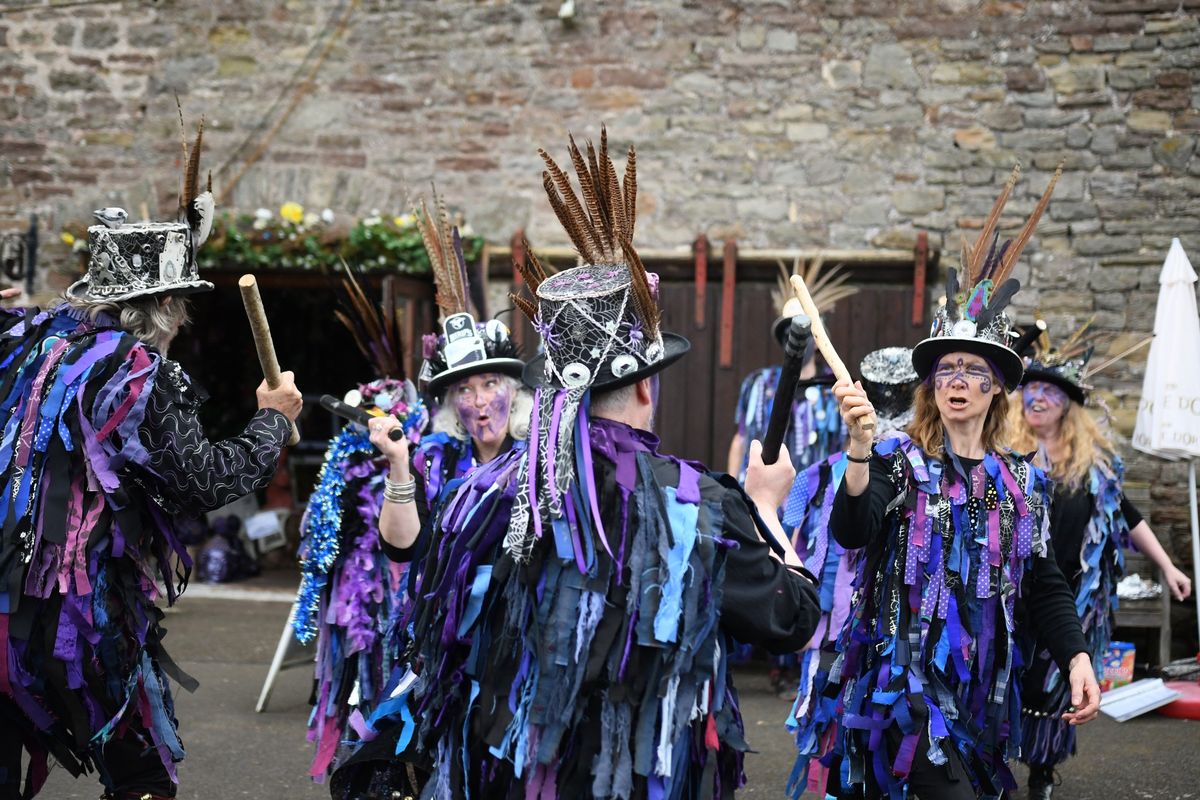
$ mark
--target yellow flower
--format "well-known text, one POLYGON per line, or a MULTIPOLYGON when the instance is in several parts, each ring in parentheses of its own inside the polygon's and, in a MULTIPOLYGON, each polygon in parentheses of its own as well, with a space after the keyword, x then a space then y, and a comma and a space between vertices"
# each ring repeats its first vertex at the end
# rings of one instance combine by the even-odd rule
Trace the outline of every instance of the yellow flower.
POLYGON ((293 202, 287 202, 280 207, 280 216, 289 221, 295 224, 299 224, 303 220, 304 216, 303 208, 300 204, 293 202))
POLYGON ((76 237, 69 232, 65 231, 61 233, 61 239, 66 245, 71 246, 75 245, 76 237))
POLYGON ((394 218, 394 224, 400 228, 405 228, 414 224, 415 220, 414 215, 407 213, 394 218))

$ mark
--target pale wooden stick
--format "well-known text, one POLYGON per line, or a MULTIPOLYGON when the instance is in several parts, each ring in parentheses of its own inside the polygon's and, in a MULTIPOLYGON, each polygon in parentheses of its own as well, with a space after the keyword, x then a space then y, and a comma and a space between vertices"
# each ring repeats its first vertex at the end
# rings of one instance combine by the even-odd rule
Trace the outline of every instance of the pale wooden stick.
MULTIPOLYGON (((811 334, 817 347, 839 381, 846 381, 853 385, 853 379, 830 340, 821 320, 819 312, 802 277, 798 275, 792 275, 790 279, 791 286, 805 313, 811 320, 811 334)), ((857 423, 864 431, 873 431, 876 426, 876 416, 874 412, 858 419, 857 423)))
MULTIPOLYGON (((255 277, 252 273, 241 276, 238 283, 251 329, 259 361, 268 387, 272 389, 278 388, 281 381, 281 372, 274 347, 270 330, 255 277)), ((293 421, 291 434, 288 444, 294 447, 300 440, 299 430, 293 421)))

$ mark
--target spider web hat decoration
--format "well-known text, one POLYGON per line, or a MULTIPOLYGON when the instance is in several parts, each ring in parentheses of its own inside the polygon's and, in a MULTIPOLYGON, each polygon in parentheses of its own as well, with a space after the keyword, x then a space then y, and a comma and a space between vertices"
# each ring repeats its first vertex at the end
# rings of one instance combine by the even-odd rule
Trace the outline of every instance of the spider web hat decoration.
POLYGON ((525 365, 506 325, 495 319, 479 323, 470 302, 470 287, 461 238, 457 226, 452 226, 444 203, 435 190, 433 194, 436 214, 431 213, 422 199, 418 224, 431 265, 437 290, 435 300, 440 310, 442 333, 426 335, 423 340, 424 363, 419 377, 432 397, 439 398, 452 383, 472 375, 495 372, 520 378, 525 365))
POLYGON ((68 288, 67 293, 74 298, 97 302, 118 302, 156 294, 182 295, 212 290, 215 285, 199 278, 196 254, 210 234, 216 207, 211 190, 211 174, 204 192, 199 189, 199 167, 204 124, 201 119, 194 142, 189 149, 184 132, 183 115, 180 109, 180 120, 184 170, 180 199, 178 221, 127 223, 127 211, 118 207, 105 208, 93 212, 98 224, 88 227, 89 257, 87 274, 68 288))
POLYGON ((530 446, 520 479, 529 490, 518 494, 505 547, 519 561, 526 561, 542 528, 543 514, 554 520, 562 519, 565 497, 577 471, 583 475, 575 463, 575 436, 587 437, 586 395, 593 389, 611 390, 629 385, 655 373, 682 357, 691 348, 687 338, 662 330, 655 275, 647 272, 632 243, 636 220, 636 155, 632 145, 628 150, 624 173, 620 180, 608 152, 607 131, 602 127, 598 150, 588 141, 585 155, 571 137, 568 150, 580 190, 577 194, 568 175, 544 150, 538 151, 546 165, 542 180, 551 205, 584 264, 549 276, 532 251, 522 274, 535 299, 515 294, 513 299, 541 335, 544 352, 526 367, 525 381, 535 387, 535 414, 529 435, 539 443, 530 446))
POLYGON ((804 313, 789 281, 792 275, 802 276, 816 306, 823 314, 831 310, 838 301, 858 293, 858 287, 846 285, 851 276, 838 265, 822 274, 824 262, 819 256, 806 264, 798 255, 794 261, 790 273, 782 261, 778 263, 780 273, 777 286, 772 292, 772 298, 779 310, 779 316, 773 323, 772 332, 775 339, 782 345, 785 340, 792 317, 804 313))
POLYGON ((1011 391, 1019 384, 1023 370, 1023 361, 1011 347, 1010 322, 1005 310, 1020 287, 1019 281, 1010 276, 1018 258, 1031 237, 1062 171, 1060 165, 1032 213, 1016 238, 1000 243, 998 225, 1001 214, 1020 175, 1018 164, 994 205, 974 246, 970 248, 964 236, 961 260, 964 280, 961 284, 959 271, 953 267, 948 270, 945 295, 946 303, 936 311, 929 337, 919 343, 913 350, 913 365, 921 379, 927 379, 942 356, 952 352, 969 352, 986 358, 1001 373, 1006 389, 1011 391))

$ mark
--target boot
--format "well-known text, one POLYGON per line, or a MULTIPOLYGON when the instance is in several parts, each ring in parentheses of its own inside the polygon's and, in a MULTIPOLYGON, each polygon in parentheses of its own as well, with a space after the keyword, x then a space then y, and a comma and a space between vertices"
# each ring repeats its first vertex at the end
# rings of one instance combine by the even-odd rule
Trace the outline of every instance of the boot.
POLYGON ((1029 800, 1050 800, 1056 783, 1053 767, 1049 765, 1030 765, 1028 788, 1028 794, 1029 800))

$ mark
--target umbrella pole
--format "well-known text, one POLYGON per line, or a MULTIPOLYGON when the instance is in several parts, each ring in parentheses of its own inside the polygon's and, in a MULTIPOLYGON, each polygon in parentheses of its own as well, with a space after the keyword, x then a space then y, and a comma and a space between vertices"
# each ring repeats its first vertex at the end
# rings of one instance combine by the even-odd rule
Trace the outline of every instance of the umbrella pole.
POLYGON ((1195 599, 1197 611, 1197 632, 1200 637, 1200 582, 1200 522, 1198 516, 1196 478, 1196 460, 1192 458, 1189 462, 1189 504, 1191 532, 1191 539, 1194 581, 1192 594, 1195 599))

